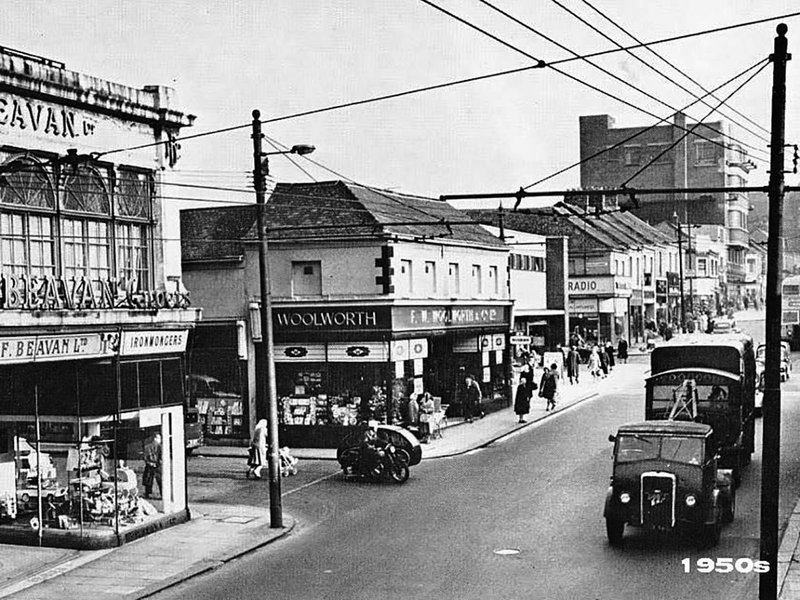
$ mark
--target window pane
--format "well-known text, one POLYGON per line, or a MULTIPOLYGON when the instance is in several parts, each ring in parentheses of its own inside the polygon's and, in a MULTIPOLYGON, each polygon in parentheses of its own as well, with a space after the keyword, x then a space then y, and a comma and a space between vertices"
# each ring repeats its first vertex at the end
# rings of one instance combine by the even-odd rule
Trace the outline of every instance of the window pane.
POLYGON ((74 171, 68 168, 62 184, 62 191, 63 195, 62 206, 67 210, 106 215, 110 214, 110 203, 103 176, 97 170, 83 166, 74 171))
POLYGON ((3 166, 10 171, 4 174, 4 180, 7 184, 0 187, 0 203, 30 206, 42 208, 55 208, 55 195, 49 174, 42 165, 31 159, 17 159, 3 166))

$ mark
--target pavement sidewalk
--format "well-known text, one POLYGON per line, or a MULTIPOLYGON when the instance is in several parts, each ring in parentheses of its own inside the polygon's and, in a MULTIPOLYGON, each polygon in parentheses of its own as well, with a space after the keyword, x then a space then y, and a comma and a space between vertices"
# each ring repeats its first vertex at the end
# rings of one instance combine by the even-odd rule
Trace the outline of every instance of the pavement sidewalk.
MULTIPOLYGON (((0 545, 0 598, 12 596, 16 599, 85 599, 88 592, 94 600, 117 598, 140 599, 210 570, 287 535, 294 526, 294 520, 286 514, 284 528, 270 529, 268 512, 263 507, 204 503, 192 503, 190 486, 191 520, 145 537, 117 548, 95 551, 82 551, 0 545)), ((455 456, 475 450, 612 389, 625 378, 642 376, 647 368, 647 361, 640 359, 628 364, 619 365, 604 379, 592 380, 588 373, 582 373, 581 383, 574 385, 562 382, 556 411, 545 412, 545 400, 534 396, 527 423, 519 423, 511 408, 496 411, 468 425, 461 419, 452 419, 441 438, 423 446, 423 457, 427 459, 455 456)), ((196 453, 207 456, 246 456, 246 449, 239 447, 204 447, 196 453)), ((302 459, 335 459, 335 449, 292 449, 293 454, 302 459)))

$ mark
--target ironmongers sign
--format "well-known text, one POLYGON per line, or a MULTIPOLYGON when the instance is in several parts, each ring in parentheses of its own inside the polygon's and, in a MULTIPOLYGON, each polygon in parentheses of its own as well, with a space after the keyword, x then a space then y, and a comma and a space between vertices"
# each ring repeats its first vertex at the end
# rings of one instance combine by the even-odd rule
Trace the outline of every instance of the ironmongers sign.
POLYGON ((0 310, 46 310, 143 309, 186 308, 190 305, 188 293, 181 291, 179 282, 174 291, 160 290, 141 290, 136 278, 90 280, 86 277, 66 279, 62 277, 48 276, 43 277, 11 276, 0 273, 0 310))

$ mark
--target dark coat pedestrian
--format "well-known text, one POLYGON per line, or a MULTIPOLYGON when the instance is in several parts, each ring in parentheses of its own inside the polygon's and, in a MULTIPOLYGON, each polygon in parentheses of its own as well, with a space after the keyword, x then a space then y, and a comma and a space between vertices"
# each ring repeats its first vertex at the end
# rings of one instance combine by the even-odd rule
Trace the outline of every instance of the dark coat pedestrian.
POLYGON ((608 361, 608 367, 610 371, 615 365, 614 348, 612 342, 608 340, 605 347, 605 351, 607 355, 608 361))
POLYGON ((479 385, 473 375, 467 375, 465 378, 466 389, 464 395, 464 417, 466 422, 471 423, 477 410, 479 407, 482 395, 479 385))
POLYGON ((567 375, 571 384, 579 382, 580 360, 580 356, 575 347, 569 347, 566 358, 566 365, 567 375))
POLYGON ((618 343, 617 355, 620 362, 627 362, 628 356, 628 341, 621 337, 618 343))
POLYGON ((549 369, 545 367, 545 371, 541 379, 539 390, 539 395, 546 399, 546 410, 554 409, 556 405, 555 398, 557 391, 557 371, 558 367, 554 362, 549 369))
POLYGON ((520 424, 525 422, 524 416, 530 412, 530 400, 532 393, 532 391, 527 380, 521 378, 520 382, 516 389, 514 405, 514 412, 518 415, 520 424))

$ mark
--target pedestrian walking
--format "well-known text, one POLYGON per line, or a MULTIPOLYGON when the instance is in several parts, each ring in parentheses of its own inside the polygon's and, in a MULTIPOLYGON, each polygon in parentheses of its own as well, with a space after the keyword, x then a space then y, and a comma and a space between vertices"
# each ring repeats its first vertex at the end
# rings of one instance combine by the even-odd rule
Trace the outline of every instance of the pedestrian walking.
POLYGON ((601 375, 604 379, 608 375, 609 369, 608 357, 605 351, 605 347, 601 341, 601 345, 597 349, 598 354, 600 363, 601 375))
POLYGON ((620 338, 619 343, 618 341, 617 356, 621 363, 627 363, 628 355, 628 341, 624 338, 620 338))
POLYGON ((267 419, 260 419, 255 426, 249 449, 248 470, 246 476, 248 478, 261 479, 261 473, 264 467, 267 463, 267 419))
POLYGON ((573 345, 568 348, 566 360, 567 374, 570 384, 575 384, 579 383, 580 358, 579 354, 573 345))
POLYGON ((598 377, 601 373, 601 369, 600 356, 598 351, 597 346, 593 346, 590 353, 588 364, 588 369, 593 378, 593 381, 596 381, 598 377))
POLYGON ((613 370, 615 365, 614 348, 611 340, 607 340, 605 348, 605 352, 607 356, 608 361, 608 365, 609 371, 613 370))
POLYGON ((465 382, 466 388, 464 396, 464 414, 465 422, 470 423, 472 422, 476 411, 479 407, 482 395, 479 385, 472 374, 468 374, 465 378, 465 382))
POLYGON ((418 396, 420 429, 420 433, 422 437, 421 443, 428 443, 432 434, 431 427, 431 422, 434 420, 435 406, 432 396, 428 391, 418 396))
POLYGON ((155 433, 151 441, 144 448, 144 456, 145 466, 143 476, 143 484, 145 488, 144 498, 151 498, 153 491, 153 482, 157 484, 160 493, 163 497, 162 476, 162 456, 161 437, 160 433, 155 433))
POLYGON ((534 378, 534 359, 532 355, 523 367, 520 373, 520 380, 515 395, 514 410, 519 419, 519 423, 526 423, 525 417, 530 411, 530 400, 532 393, 537 387, 534 378))
POLYGON ((552 363, 549 368, 546 367, 539 386, 539 395, 546 399, 546 412, 556 408, 556 402, 555 398, 557 393, 558 385, 557 383, 558 377, 557 373, 558 367, 557 363, 552 363))

